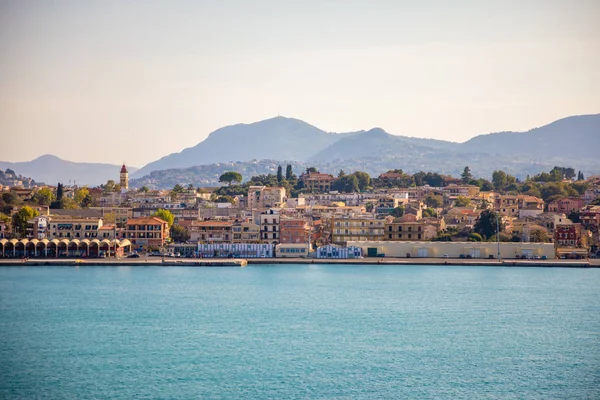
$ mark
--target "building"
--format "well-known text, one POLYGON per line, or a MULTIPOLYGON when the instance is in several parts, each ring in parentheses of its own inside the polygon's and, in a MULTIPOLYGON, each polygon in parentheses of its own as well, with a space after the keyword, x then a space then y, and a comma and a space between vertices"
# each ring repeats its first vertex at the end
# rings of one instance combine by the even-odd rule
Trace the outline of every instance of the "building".
POLYGON ((280 258, 306 258, 309 254, 311 249, 310 244, 306 243, 282 243, 275 246, 275 257, 280 258))
MULTIPOLYGON (((51 216, 47 224, 47 239, 59 239, 63 238, 72 239, 89 239, 98 238, 98 230, 103 224, 102 218, 87 218, 63 216, 51 216)), ((35 230, 35 225, 32 230, 32 237, 35 230)))
POLYGON ((27 239, 36 239, 40 240, 48 238, 48 226, 50 218, 48 215, 39 215, 35 217, 28 221, 27 232, 27 239))
POLYGON ((240 223, 235 223, 232 228, 233 236, 232 243, 244 243, 253 244, 260 243, 261 239, 260 225, 249 222, 242 222, 240 223))
POLYGON ((331 187, 336 178, 332 175, 328 174, 324 174, 316 172, 309 172, 301 175, 299 179, 303 183, 304 187, 307 191, 314 192, 320 192, 322 193, 331 191, 331 187))
POLYGON ((563 198, 550 202, 548 205, 548 212, 554 212, 568 214, 574 211, 579 211, 584 205, 584 200, 580 198, 563 198))
POLYGON ((160 247, 164 246, 165 242, 169 235, 168 223, 165 221, 157 217, 145 217, 141 218, 132 218, 127 221, 126 230, 125 232, 126 238, 130 240, 132 244, 137 246, 160 247))
POLYGON ((229 220, 224 221, 220 220, 210 220, 206 221, 192 221, 188 228, 190 235, 190 242, 211 243, 231 243, 233 239, 233 226, 234 222, 229 220))
POLYGON ((345 245, 350 241, 379 241, 384 239, 385 219, 375 219, 371 214, 364 214, 360 215, 333 215, 324 226, 324 232, 329 238, 329 242, 340 245, 345 245))
POLYGON ((550 259, 555 257, 554 245, 550 243, 503 242, 499 243, 489 242, 432 242, 374 241, 372 242, 349 242, 348 246, 360 247, 365 257, 377 257, 383 255, 387 257, 418 258, 457 258, 462 257, 486 259, 498 257, 499 250, 501 259, 530 258, 537 257, 550 259))
POLYGON ((261 213, 260 218, 261 240, 263 243, 278 244, 280 240, 280 215, 278 210, 271 209, 261 213))
POLYGON ((286 192, 285 188, 281 187, 252 186, 251 186, 250 185, 248 192, 248 209, 258 209, 280 207, 286 200, 286 192))
POLYGON ((126 167, 125 164, 123 164, 120 171, 120 187, 122 192, 126 191, 129 189, 128 180, 128 172, 126 167))
POLYGON ((575 224, 561 225, 556 226, 554 234, 554 240, 557 247, 585 247, 583 245, 585 241, 582 241, 582 226, 578 223, 573 223, 575 224))
POLYGON ((390 241, 423 241, 430 240, 437 236, 439 232, 439 224, 438 226, 434 223, 428 221, 404 222, 398 219, 388 218, 385 223, 385 236, 383 240, 390 241))
POLYGON ((299 218, 282 217, 280 219, 280 243, 286 244, 301 243, 308 243, 310 240, 310 226, 306 220, 299 218))

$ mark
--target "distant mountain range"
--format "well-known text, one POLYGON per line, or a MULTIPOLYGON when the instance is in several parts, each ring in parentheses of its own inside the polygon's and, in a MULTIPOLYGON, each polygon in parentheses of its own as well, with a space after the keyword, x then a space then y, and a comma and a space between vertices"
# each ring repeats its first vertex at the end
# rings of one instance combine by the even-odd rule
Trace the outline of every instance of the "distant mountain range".
MULTIPOLYGON (((67 161, 52 155, 44 155, 31 161, 23 162, 0 162, 0 169, 10 168, 26 176, 30 176, 38 182, 43 182, 51 185, 55 185, 59 182, 67 184, 69 181, 73 184, 95 186, 105 183, 111 179, 118 182, 119 178, 119 174, 121 166, 117 165, 97 163, 83 163, 67 161)), ((129 173, 136 172, 138 168, 128 166, 129 173)))
POLYGON ((416 138, 390 134, 379 128, 364 131, 345 133, 328 133, 298 119, 278 117, 250 124, 239 124, 218 129, 197 145, 148 164, 135 173, 133 177, 141 177, 153 171, 227 162, 240 162, 266 159, 291 160, 301 163, 339 164, 345 160, 361 164, 374 161, 406 170, 422 169, 448 173, 462 169, 467 164, 479 161, 485 165, 471 165, 473 172, 488 175, 495 169, 507 169, 521 174, 536 173, 550 165, 560 163, 596 173, 600 171, 600 159, 597 155, 600 144, 600 114, 569 117, 526 132, 504 132, 480 135, 464 143, 458 143, 440 140, 416 138))
MULTIPOLYGON (((166 156, 139 169, 129 167, 131 178, 139 178, 133 183, 146 182, 158 187, 180 183, 215 183, 219 173, 232 169, 247 173, 266 173, 279 164, 292 163, 298 167, 315 166, 324 172, 335 173, 341 169, 348 171, 361 170, 376 175, 389 169, 400 168, 407 172, 428 171, 458 175, 466 165, 470 166, 475 176, 490 176, 495 169, 502 169, 521 178, 550 169, 555 165, 572 167, 589 175, 600 173, 600 114, 568 117, 526 132, 501 132, 477 136, 463 143, 410 137, 390 134, 379 128, 363 131, 343 133, 330 133, 295 118, 277 117, 249 124, 237 124, 218 129, 197 145, 166 156), (164 174, 156 171, 176 170, 164 174)), ((68 162, 47 154, 31 162, 19 163, 0 162, 0 168, 11 168, 38 181, 50 183, 74 181, 80 184, 97 185, 118 177, 119 166, 107 164, 93 164, 68 162)))

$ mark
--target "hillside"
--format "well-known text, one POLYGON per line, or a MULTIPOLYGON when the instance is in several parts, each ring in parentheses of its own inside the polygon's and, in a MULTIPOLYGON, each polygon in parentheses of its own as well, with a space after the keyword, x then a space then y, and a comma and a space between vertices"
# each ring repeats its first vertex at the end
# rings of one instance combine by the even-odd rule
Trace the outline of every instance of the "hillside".
MULTIPOLYGON (((86 185, 95 186, 104 183, 110 179, 118 181, 121 166, 117 165, 96 163, 82 163, 67 161, 52 155, 44 155, 31 161, 23 162, 0 162, 0 169, 4 169, 9 168, 18 172, 23 175, 32 177, 35 181, 55 185, 59 182, 67 183, 74 182, 80 185, 86 185)), ((130 174, 138 170, 134 167, 128 167, 130 174)))
POLYGON ((533 159, 540 159, 556 157, 577 160, 583 158, 599 160, 600 150, 600 114, 569 117, 556 121, 547 125, 524 132, 502 132, 476 136, 460 146, 462 151, 473 151, 511 156, 516 155, 525 155, 533 159))
POLYGON ((185 149, 179 153, 171 154, 147 165, 137 172, 133 177, 141 177, 153 171, 174 168, 179 168, 216 163, 270 159, 276 157, 281 160, 289 160, 302 161, 307 159, 313 154, 337 141, 342 135, 328 133, 298 119, 279 117, 248 124, 240 124, 228 126, 214 131, 203 141, 193 147, 185 149))

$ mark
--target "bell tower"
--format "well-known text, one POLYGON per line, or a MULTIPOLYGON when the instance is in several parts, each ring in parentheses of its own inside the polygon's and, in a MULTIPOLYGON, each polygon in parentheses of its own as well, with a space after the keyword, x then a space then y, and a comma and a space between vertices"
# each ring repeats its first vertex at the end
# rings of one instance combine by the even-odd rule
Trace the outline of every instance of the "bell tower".
POLYGON ((124 190, 128 190, 128 172, 124 162, 120 171, 120 186, 122 191, 124 190))

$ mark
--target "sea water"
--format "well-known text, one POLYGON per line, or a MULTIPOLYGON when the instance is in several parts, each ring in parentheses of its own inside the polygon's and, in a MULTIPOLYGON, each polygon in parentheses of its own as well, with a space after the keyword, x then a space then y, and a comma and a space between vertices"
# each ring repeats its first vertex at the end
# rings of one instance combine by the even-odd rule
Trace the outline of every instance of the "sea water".
POLYGON ((600 270, 580 269, 493 267, 316 265, 252 266, 245 268, 146 267, 0 267, 0 399, 325 399, 468 398, 533 399, 600 398, 600 270))

